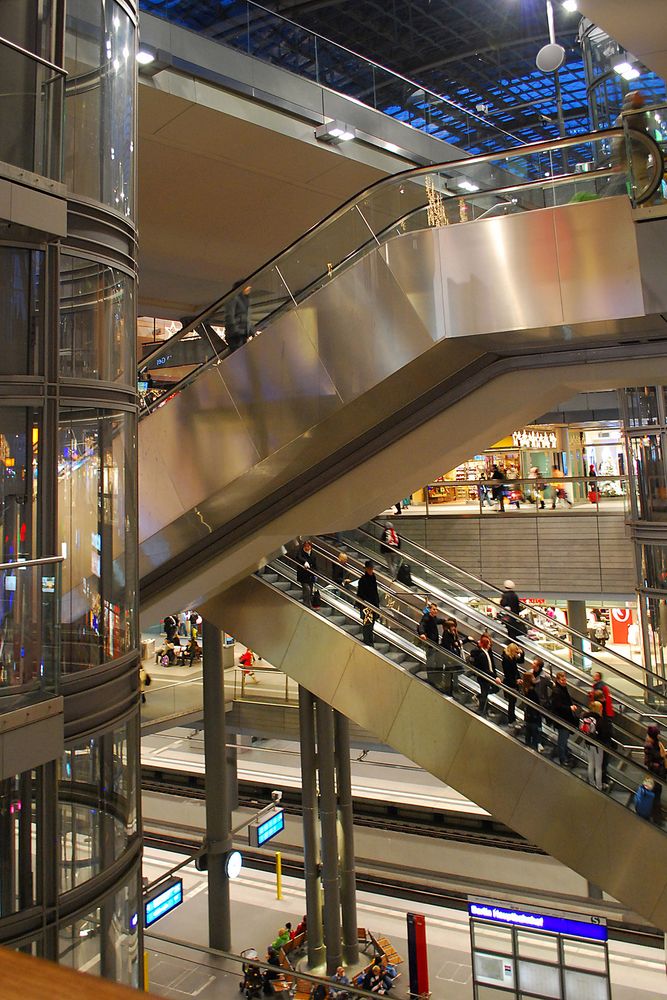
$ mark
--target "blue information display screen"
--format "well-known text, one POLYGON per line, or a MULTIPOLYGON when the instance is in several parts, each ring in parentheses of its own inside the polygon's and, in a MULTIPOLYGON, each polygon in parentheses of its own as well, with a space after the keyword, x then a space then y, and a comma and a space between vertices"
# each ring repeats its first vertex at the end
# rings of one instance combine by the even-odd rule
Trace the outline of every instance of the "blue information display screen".
POLYGON ((183 883, 181 878, 172 878, 151 892, 149 898, 144 899, 144 927, 149 927, 159 919, 180 905, 183 901, 183 883))
POLYGON ((518 926, 529 929, 572 936, 579 938, 602 941, 606 941, 608 937, 607 927, 604 921, 592 922, 571 919, 550 914, 542 914, 510 908, 492 903, 469 903, 468 912, 470 917, 501 924, 518 926))
POLYGON ((283 809, 277 809, 265 819, 249 824, 249 840, 250 846, 259 847, 265 844, 279 834, 285 829, 285 813, 283 809))

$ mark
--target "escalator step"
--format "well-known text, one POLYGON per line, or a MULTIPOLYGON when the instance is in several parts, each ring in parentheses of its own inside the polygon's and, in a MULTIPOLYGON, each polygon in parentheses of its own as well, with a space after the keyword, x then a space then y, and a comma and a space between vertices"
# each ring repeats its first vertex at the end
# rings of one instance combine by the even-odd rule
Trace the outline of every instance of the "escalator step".
POLYGON ((388 653, 388 658, 396 663, 402 664, 406 658, 406 654, 404 652, 396 650, 388 653))
POLYGON ((329 619, 331 623, 344 628, 345 624, 348 620, 344 616, 334 614, 333 613, 329 619))
POLYGON ((277 589, 283 592, 288 592, 293 585, 288 581, 282 580, 278 580, 274 585, 276 589, 277 589))

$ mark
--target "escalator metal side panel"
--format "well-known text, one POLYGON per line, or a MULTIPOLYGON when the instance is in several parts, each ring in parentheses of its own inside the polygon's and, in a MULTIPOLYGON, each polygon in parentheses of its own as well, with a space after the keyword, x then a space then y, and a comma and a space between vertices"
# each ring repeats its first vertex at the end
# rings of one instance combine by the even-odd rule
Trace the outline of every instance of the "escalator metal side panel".
POLYGON ((260 579, 250 577, 202 607, 202 616, 244 641, 284 673, 386 743, 490 812, 495 817, 662 929, 667 929, 667 871, 663 863, 665 840, 663 831, 527 748, 513 738, 432 689, 260 579))
POLYGON ((607 339, 615 337, 614 322, 645 315, 635 229, 625 199, 614 199, 541 210, 479 223, 407 234, 367 254, 277 320, 263 335, 204 373, 187 388, 140 423, 140 538, 143 542, 184 513, 198 507, 265 460, 306 435, 312 436, 318 426, 442 342, 478 341, 478 354, 499 348, 506 354, 535 347, 572 347, 593 343, 601 331, 575 325, 603 321, 609 324, 607 339), (154 487, 162 478, 170 485, 163 495, 154 487), (420 259, 426 263, 423 274, 415 264, 420 259), (424 305, 430 295, 435 307, 424 305), (495 340, 483 345, 482 336, 495 340))
MULTIPOLYGON (((509 371, 493 376, 485 369, 439 399, 440 413, 418 420, 412 427, 396 427, 391 441, 386 440, 373 453, 355 452, 353 463, 315 481, 307 478, 308 494, 289 492, 282 506, 272 504, 258 524, 226 539, 218 548, 205 547, 190 558, 194 539, 211 537, 209 527, 224 514, 229 524, 236 510, 246 510, 276 482, 270 474, 263 476, 261 467, 244 477, 237 490, 214 497, 191 514, 187 524, 182 517, 142 546, 141 620, 151 625, 175 606, 199 605, 257 568, 263 558, 297 535, 324 533, 361 524, 377 514, 395 495, 405 495, 441 471, 443 463, 453 466, 483 448, 490 439, 499 440, 519 423, 529 421, 539 409, 586 389, 642 384, 646 376, 667 382, 667 358, 651 357, 609 361, 592 357, 584 364, 509 371), (147 594, 144 575, 151 565, 158 568, 153 586, 147 594), (176 562, 167 574, 161 569, 170 559, 176 562)), ((304 467, 304 451, 296 445, 289 464, 296 478, 304 467)), ((329 436, 317 445, 328 444, 330 456, 333 439, 329 436)), ((154 493, 161 488, 156 481, 154 493)))

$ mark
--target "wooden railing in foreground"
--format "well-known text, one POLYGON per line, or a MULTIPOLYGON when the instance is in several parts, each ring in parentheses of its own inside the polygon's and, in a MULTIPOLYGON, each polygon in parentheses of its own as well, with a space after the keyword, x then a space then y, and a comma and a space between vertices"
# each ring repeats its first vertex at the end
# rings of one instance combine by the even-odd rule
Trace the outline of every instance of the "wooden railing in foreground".
POLYGON ((85 1000, 129 1000, 133 998, 155 996, 137 991, 88 974, 77 972, 62 966, 0 947, 0 996, 19 998, 23 1000, 85 1000))

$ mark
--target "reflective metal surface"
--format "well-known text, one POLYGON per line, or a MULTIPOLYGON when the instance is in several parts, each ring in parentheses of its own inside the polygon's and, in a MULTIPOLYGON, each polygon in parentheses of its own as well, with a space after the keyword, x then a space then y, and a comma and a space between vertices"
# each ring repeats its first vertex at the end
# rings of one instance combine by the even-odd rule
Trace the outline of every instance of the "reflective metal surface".
MULTIPOLYGON (((664 319, 644 311, 635 227, 624 198, 613 198, 404 235, 367 254, 274 322, 272 329, 208 370, 180 394, 139 423, 141 576, 160 588, 164 566, 178 567, 184 555, 206 554, 201 547, 232 529, 250 535, 252 518, 261 514, 264 532, 289 507, 277 501, 314 492, 334 454, 356 464, 392 425, 393 441, 413 428, 406 413, 434 399, 442 410, 453 404, 469 376, 478 380, 467 389, 490 389, 476 375, 500 353, 516 368, 527 354, 536 353, 536 367, 559 361, 580 365, 602 357, 558 358, 555 352, 665 336, 664 319), (587 225, 576 220, 584 212, 587 225)), ((594 365, 559 379, 524 371, 519 382, 505 395, 493 389, 494 405, 471 404, 463 420, 452 411, 439 428, 439 440, 458 453, 469 454, 474 440, 486 447, 501 418, 516 423, 573 394, 574 386, 621 385, 606 365, 594 365)), ((347 524, 359 523, 390 502, 402 480, 411 488, 442 469, 443 452, 413 448, 380 479, 371 480, 381 507, 371 507, 373 489, 355 523, 348 502, 347 524)), ((323 518, 334 525, 344 509, 332 504, 290 529, 286 521, 265 544, 261 556, 298 532, 324 530, 323 518)), ((653 358, 642 368, 652 383, 667 375, 667 362, 653 358)), ((624 357, 637 357, 637 343, 628 343, 624 357)))
POLYGON ((317 615, 256 578, 249 578, 201 608, 207 619, 237 636, 296 681, 397 750, 492 813, 497 818, 662 929, 667 928, 667 876, 663 863, 665 835, 657 826, 644 821, 618 802, 599 792, 455 702, 438 693, 317 615))

